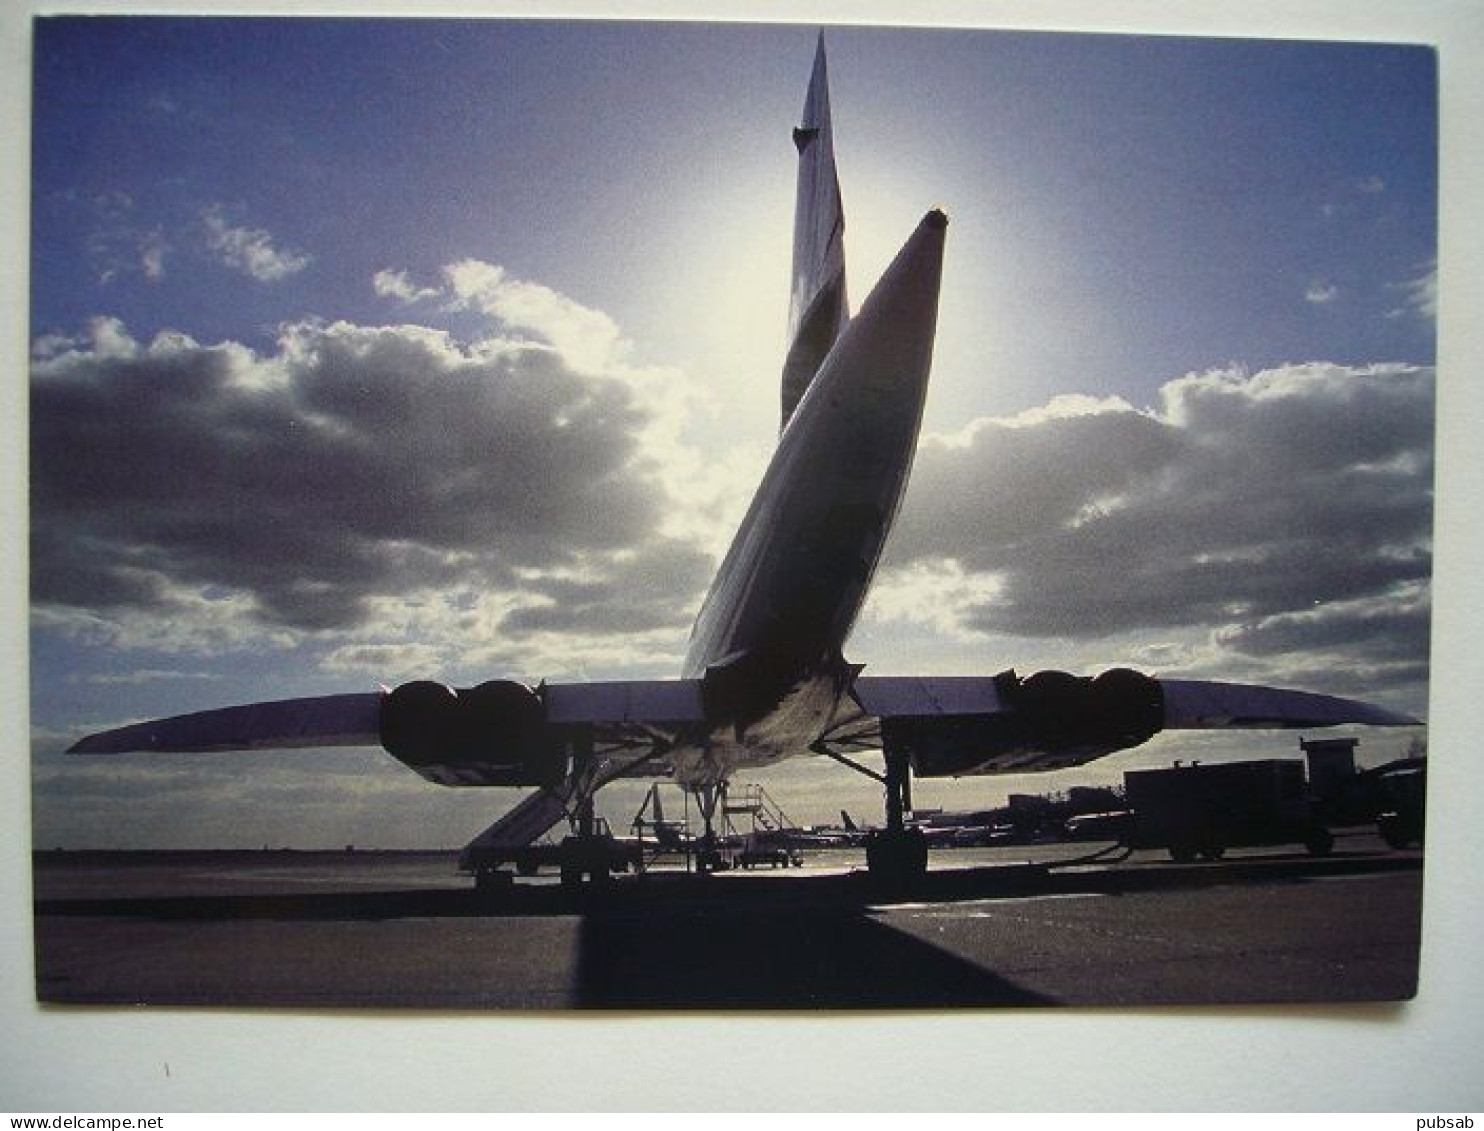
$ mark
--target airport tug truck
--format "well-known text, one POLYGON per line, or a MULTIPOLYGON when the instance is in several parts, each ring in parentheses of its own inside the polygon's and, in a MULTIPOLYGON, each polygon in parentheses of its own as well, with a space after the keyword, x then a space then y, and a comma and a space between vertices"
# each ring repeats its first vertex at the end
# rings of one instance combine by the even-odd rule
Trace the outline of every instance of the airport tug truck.
POLYGON ((614 837, 606 818, 594 817, 592 831, 588 836, 569 835, 559 843, 541 841, 524 845, 469 845, 460 856, 459 870, 474 875, 477 891, 497 891, 507 886, 512 877, 506 866, 512 866, 519 875, 529 877, 543 869, 558 868, 565 886, 577 885, 586 874, 599 884, 615 873, 642 870, 644 863, 643 845, 614 837))
POLYGON ((1130 844, 1136 848, 1166 848, 1176 862, 1219 859, 1228 848, 1302 843, 1311 855, 1327 855, 1333 847, 1333 836, 1318 818, 1306 788, 1304 762, 1291 759, 1268 759, 1242 762, 1180 765, 1164 769, 1125 772, 1126 799, 1133 816, 1130 844))

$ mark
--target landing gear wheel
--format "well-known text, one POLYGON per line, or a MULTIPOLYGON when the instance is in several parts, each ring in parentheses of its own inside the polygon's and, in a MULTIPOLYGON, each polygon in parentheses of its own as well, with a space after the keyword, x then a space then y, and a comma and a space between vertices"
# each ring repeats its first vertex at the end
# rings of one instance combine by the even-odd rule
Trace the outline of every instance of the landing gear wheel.
POLYGON ((1395 850, 1400 850, 1416 845, 1421 846, 1423 842, 1421 822, 1409 820, 1397 813, 1388 813, 1378 819, 1378 832, 1389 847, 1395 850))
POLYGON ((513 879, 510 873, 496 868, 481 868, 475 874, 475 890, 482 895, 488 895, 508 890, 512 885, 513 879))
POLYGON ((1326 828, 1316 827, 1309 833, 1304 842, 1305 847, 1310 855, 1320 857, 1329 855, 1333 848, 1334 842, 1334 837, 1326 828))
POLYGON ((868 869, 873 883, 890 890, 901 891, 918 885, 927 872, 927 840, 918 829, 905 829, 898 831, 884 830, 873 834, 867 842, 866 851, 868 869))
POLYGON ((563 889, 572 890, 582 886, 585 880, 593 888, 606 887, 611 880, 606 842, 602 837, 575 835, 564 839, 561 846, 560 878, 563 889))
POLYGON ((704 849, 697 854, 697 869, 700 874, 705 875, 725 870, 726 864, 719 850, 713 849, 704 849))

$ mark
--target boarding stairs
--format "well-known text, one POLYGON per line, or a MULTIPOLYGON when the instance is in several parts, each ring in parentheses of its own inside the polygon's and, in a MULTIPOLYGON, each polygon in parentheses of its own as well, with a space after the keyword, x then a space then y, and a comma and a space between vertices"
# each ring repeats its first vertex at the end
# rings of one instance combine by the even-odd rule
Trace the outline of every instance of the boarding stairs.
MULTIPOLYGON (((465 846, 460 858, 459 868, 469 870, 471 862, 481 851, 519 848, 532 844, 564 819, 573 820, 578 801, 579 782, 570 777, 557 786, 539 788, 527 796, 465 846)), ((625 765, 616 760, 588 773, 585 783, 589 796, 600 786, 622 775, 625 765)))
POLYGON ((794 823, 760 784, 747 785, 740 798, 729 792, 722 805, 724 817, 729 827, 736 828, 732 818, 738 816, 747 818, 750 824, 749 833, 776 833, 795 828, 794 823))

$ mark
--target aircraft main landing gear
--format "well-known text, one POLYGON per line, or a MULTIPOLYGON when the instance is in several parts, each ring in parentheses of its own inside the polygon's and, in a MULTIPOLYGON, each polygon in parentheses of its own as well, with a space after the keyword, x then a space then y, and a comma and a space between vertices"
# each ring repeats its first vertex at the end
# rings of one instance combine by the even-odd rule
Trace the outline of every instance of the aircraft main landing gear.
POLYGON ((850 769, 882 784, 885 791, 886 827, 870 834, 866 841, 867 873, 873 885, 885 894, 902 895, 921 887, 927 872, 928 852, 926 836, 919 829, 906 827, 904 814, 911 809, 910 754, 884 734, 849 733, 817 741, 810 749, 831 758, 850 769), (843 749, 863 749, 876 737, 880 737, 884 758, 884 773, 878 773, 847 756, 843 749))
POLYGON ((714 785, 697 787, 695 792, 704 823, 704 832, 695 858, 697 871, 702 876, 726 870, 729 866, 718 846, 715 832, 714 819, 718 803, 724 803, 726 788, 725 782, 714 785))
POLYGON ((866 848, 867 865, 872 881, 882 887, 893 890, 909 888, 922 879, 927 869, 927 841, 919 829, 887 830, 874 832, 867 841, 866 848))
POLYGON ((562 887, 570 890, 581 886, 585 881, 594 886, 606 886, 611 877, 607 851, 601 839, 595 836, 572 835, 563 839, 560 849, 560 880, 562 887))
POLYGON ((610 879, 610 838, 600 835, 594 813, 593 793, 589 793, 580 801, 577 810, 573 834, 564 838, 559 847, 559 869, 561 886, 569 891, 582 887, 585 881, 593 887, 606 887, 610 879))
POLYGON ((889 749, 885 751, 886 828, 873 833, 867 842, 866 850, 868 870, 873 883, 887 892, 901 893, 919 885, 927 870, 927 841, 921 830, 905 828, 904 814, 911 807, 910 766, 906 753, 889 749))

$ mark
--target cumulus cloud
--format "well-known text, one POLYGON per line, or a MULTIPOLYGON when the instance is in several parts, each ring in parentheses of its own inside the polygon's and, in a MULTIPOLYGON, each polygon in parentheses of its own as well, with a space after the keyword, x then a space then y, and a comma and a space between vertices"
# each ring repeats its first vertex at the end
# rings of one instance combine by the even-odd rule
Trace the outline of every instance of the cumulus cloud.
POLYGON ((441 292, 435 287, 419 287, 412 283, 406 270, 382 269, 373 276, 373 286, 377 295, 395 298, 408 305, 421 301, 438 297, 441 292))
POLYGON ((546 345, 562 354, 568 363, 586 372, 610 370, 622 364, 631 347, 611 317, 542 284, 513 277, 501 266, 469 257, 443 267, 440 286, 421 286, 413 282, 407 270, 385 268, 372 277, 376 294, 409 304, 439 298, 448 310, 474 310, 495 320, 509 333, 526 336, 529 343, 546 345))
POLYGON ((742 443, 727 451, 699 450, 688 438, 696 414, 714 413, 715 408, 696 384, 674 369, 629 364, 630 344, 611 317, 541 284, 514 278, 500 265, 466 257, 441 269, 439 287, 425 287, 413 282, 407 271, 384 269, 372 280, 379 294, 409 303, 437 299, 445 311, 475 311, 489 317, 496 330, 485 344, 505 348, 518 345, 549 349, 559 353, 566 364, 586 375, 598 374, 626 385, 646 420, 639 446, 644 472, 659 480, 669 501, 660 532, 668 538, 704 547, 713 557, 723 553, 767 462, 767 447, 742 443))
POLYGON ((668 497, 649 443, 662 420, 641 392, 643 375, 585 372, 552 346, 495 339, 470 343, 426 327, 301 323, 284 326, 274 350, 263 355, 237 343, 203 345, 177 332, 138 342, 115 320, 99 319, 82 336, 36 343, 32 382, 33 604, 40 625, 114 646, 219 648, 231 638, 258 648, 318 636, 340 640, 333 667, 430 659, 426 653, 392 653, 431 629, 466 628, 465 644, 559 627, 595 634, 662 629, 674 638, 682 633, 711 566, 709 553, 664 531, 668 497), (403 610, 398 624, 381 619, 392 606, 403 610))
POLYGON ((973 639, 982 635, 968 627, 962 619, 965 613, 995 599, 1001 584, 993 575, 968 573, 954 558, 917 560, 903 567, 883 569, 874 582, 870 594, 868 616, 879 622, 930 626, 947 639, 973 639))
POLYGON ((360 674, 369 673, 391 685, 438 671, 446 656, 437 645, 426 643, 402 642, 398 643, 351 643, 334 648, 326 655, 321 666, 328 671, 360 674))
POLYGON ((1261 656, 1317 651, 1363 643, 1373 657, 1412 662, 1426 655, 1429 638, 1430 604, 1425 587, 1415 582, 1399 584, 1387 592, 1265 616, 1255 621, 1223 627, 1214 635, 1217 642, 1248 655, 1261 656))
POLYGON ((1339 288, 1334 284, 1321 281, 1316 281, 1309 284, 1305 292, 1305 300, 1311 304, 1322 305, 1331 303, 1339 297, 1339 288))
POLYGON ((628 348, 612 318, 541 284, 513 278, 499 266, 475 260, 465 260, 446 267, 444 272, 456 307, 484 311, 512 329, 533 333, 562 353, 575 366, 586 371, 598 370, 621 360, 628 348))
POLYGON ((229 224, 220 206, 212 206, 202 211, 201 220, 205 227, 207 247, 221 262, 262 282, 276 282, 304 270, 312 260, 308 254, 277 247, 273 236, 265 230, 229 224))
MULTIPOLYGON (((323 670, 395 679, 478 668, 550 675, 672 670, 696 604, 766 458, 766 449, 703 453, 683 440, 689 403, 677 373, 628 365, 619 329, 603 314, 491 264, 468 259, 444 269, 439 299, 492 317, 491 336, 467 341, 422 325, 286 324, 270 351, 227 342, 206 346, 177 331, 137 341, 119 321, 99 318, 77 337, 51 335, 33 342, 33 618, 38 627, 104 646, 176 651, 286 648, 313 641, 323 670)), ((1302 669, 1310 653, 1346 657, 1358 678, 1424 671, 1430 553, 1433 374, 1423 367, 1310 365, 1194 374, 1165 384, 1157 407, 1141 410, 1118 398, 1064 396, 1010 418, 983 418, 949 435, 927 436, 866 617, 897 632, 914 625, 949 644, 1010 637, 1065 653, 1113 640, 1122 658, 1240 679, 1302 669)), ((379 285, 393 298, 420 292, 403 272, 384 272, 379 285)))
POLYGON ((1212 372, 1168 382, 1155 411, 1105 405, 1103 411, 982 420, 951 437, 925 437, 889 556, 891 571, 919 570, 958 586, 939 586, 939 617, 978 633, 1080 642, 1201 630, 1210 632, 1222 658, 1243 655, 1255 663, 1310 648, 1395 662, 1400 655, 1425 664, 1431 516, 1433 379, 1431 369, 1401 365, 1356 366, 1294 365, 1260 373, 1212 372))

